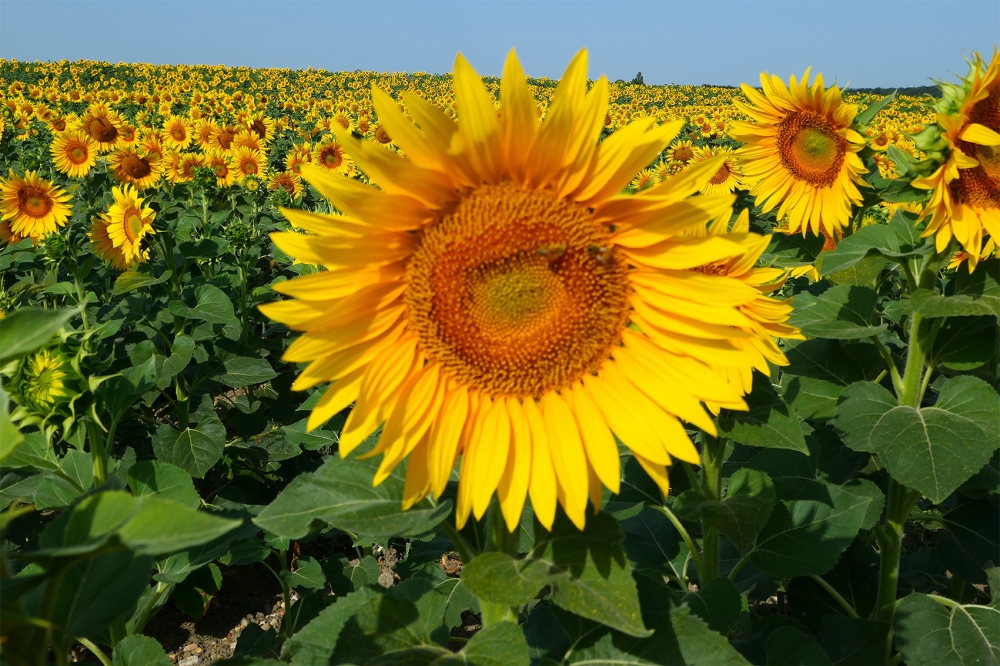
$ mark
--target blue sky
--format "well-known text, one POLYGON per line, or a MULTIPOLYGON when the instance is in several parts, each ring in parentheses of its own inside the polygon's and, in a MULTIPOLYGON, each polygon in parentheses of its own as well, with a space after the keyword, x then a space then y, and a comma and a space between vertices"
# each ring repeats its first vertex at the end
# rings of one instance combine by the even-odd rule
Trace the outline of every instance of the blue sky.
POLYGON ((630 79, 641 70, 647 83, 724 84, 755 83, 764 69, 785 77, 810 65, 827 78, 854 87, 922 85, 967 69, 962 58, 977 49, 988 56, 1000 39, 1000 1, 786 0, 782 1, 664 0, 657 1, 485 0, 380 1, 222 0, 165 2, 142 0, 126 2, 71 0, 0 0, 0 58, 27 60, 87 59, 164 64, 216 64, 339 70, 450 72, 456 51, 462 51, 480 73, 499 75, 506 52, 515 46, 529 75, 559 77, 576 49, 589 47, 591 76, 630 79))

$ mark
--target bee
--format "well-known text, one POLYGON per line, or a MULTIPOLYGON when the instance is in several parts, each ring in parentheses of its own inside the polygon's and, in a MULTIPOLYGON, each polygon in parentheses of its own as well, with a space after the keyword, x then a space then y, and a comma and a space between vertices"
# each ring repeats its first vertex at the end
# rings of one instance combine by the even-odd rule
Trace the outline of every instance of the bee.
POLYGON ((539 247, 536 251, 538 255, 545 257, 551 267, 555 269, 559 268, 566 252, 566 246, 562 243, 553 243, 552 245, 539 247))
POLYGON ((600 265, 606 268, 610 266, 613 260, 612 249, 605 246, 590 245, 588 247, 588 251, 600 265))

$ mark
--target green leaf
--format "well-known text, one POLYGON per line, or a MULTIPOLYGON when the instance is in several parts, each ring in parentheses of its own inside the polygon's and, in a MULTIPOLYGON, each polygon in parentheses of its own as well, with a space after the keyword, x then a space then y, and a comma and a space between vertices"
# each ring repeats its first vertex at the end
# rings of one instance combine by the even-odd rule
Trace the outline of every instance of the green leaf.
POLYGON ((826 275, 826 279, 836 285, 849 285, 869 287, 874 287, 877 279, 887 264, 887 260, 880 256, 872 256, 855 263, 849 268, 826 275))
POLYGON ((995 257, 979 263, 975 271, 970 275, 964 268, 956 271, 953 281, 947 286, 948 298, 953 304, 960 302, 965 305, 982 306, 988 308, 989 312, 971 312, 967 314, 986 314, 991 313, 1000 317, 1000 259, 995 257))
POLYGON ((179 433, 169 425, 165 424, 158 427, 152 438, 153 450, 160 461, 180 467, 196 478, 203 478, 206 472, 220 460, 223 454, 226 438, 226 429, 216 415, 210 414, 202 419, 194 428, 188 427, 179 433))
POLYGON ((524 634, 516 624, 509 622, 503 622, 485 627, 474 635, 459 653, 442 656, 430 663, 434 666, 456 666, 460 665, 481 666, 528 666, 531 662, 524 634))
POLYGON ((690 609, 693 614, 698 616, 708 624, 709 629, 727 635, 738 620, 742 611, 741 596, 734 583, 724 576, 714 579, 695 593, 689 593, 683 596, 683 601, 690 609))
POLYGON ((139 635, 132 635, 124 638, 115 646, 112 655, 112 666, 170 666, 170 661, 159 642, 149 636, 139 635))
POLYGON ((857 126, 864 127, 868 125, 880 111, 888 105, 896 96, 897 91, 894 91, 880 100, 873 103, 855 117, 854 121, 857 126))
POLYGON ((113 623, 127 614, 146 588, 153 559, 127 550, 119 550, 93 556, 79 561, 59 577, 50 578, 47 585, 59 585, 52 614, 50 618, 56 628, 54 642, 81 637, 94 637, 113 623))
POLYGON ((38 349, 57 333, 60 328, 80 312, 80 308, 64 309, 46 309, 35 307, 24 307, 7 314, 0 325, 0 364, 38 349))
POLYGON ((929 354, 929 358, 954 370, 964 371, 976 368, 990 360, 997 348, 997 320, 994 315, 976 317, 950 317, 946 319, 937 332, 929 354))
POLYGON ((219 382, 227 386, 238 388, 254 384, 259 384, 278 376, 266 359, 261 358, 235 357, 224 361, 225 373, 214 378, 219 382))
POLYGON ((674 633, 685 663, 691 666, 749 666, 749 662, 730 644, 726 637, 713 631, 686 607, 670 609, 670 617, 674 633))
POLYGON ((12 455, 19 449, 24 439, 19 430, 10 419, 9 404, 9 397, 5 390, 0 385, 0 463, 6 464, 10 460, 12 455))
POLYGON ((174 599, 179 610, 196 619, 202 618, 207 610, 211 601, 221 591, 222 581, 221 571, 216 564, 210 563, 209 565, 196 570, 175 586, 171 595, 174 599))
POLYGON ((1000 414, 1000 396, 982 380, 967 376, 960 376, 948 380, 942 385, 937 402, 933 407, 914 408, 896 404, 895 398, 885 389, 869 382, 859 382, 846 389, 836 412, 835 424, 847 445, 856 450, 877 453, 890 474, 903 485, 917 490, 938 504, 986 464, 997 447, 996 438, 988 436, 986 432, 996 432, 997 419, 1000 414))
MULTIPOLYGON (((867 617, 874 608, 878 586, 879 558, 874 548, 865 542, 864 536, 860 536, 850 545, 830 571, 823 575, 823 579, 833 587, 856 611, 862 617, 867 617)), ((788 601, 793 616, 812 631, 819 631, 826 618, 833 616, 846 618, 845 611, 829 593, 809 577, 797 577, 787 584, 788 601)))
POLYGON ((805 498, 777 503, 768 522, 758 537, 752 560, 761 569, 777 577, 786 578, 813 574, 821 575, 833 568, 841 554, 852 542, 864 523, 871 497, 854 494, 843 487, 813 481, 804 486, 799 495, 805 498))
POLYGON ((912 294, 909 300, 911 309, 926 318, 964 316, 987 315, 995 314, 989 302, 984 299, 976 299, 960 296, 946 296, 929 289, 919 289, 912 294))
POLYGON ((133 496, 121 491, 109 491, 94 494, 83 499, 71 509, 63 513, 44 530, 39 537, 39 549, 31 554, 37 557, 64 557, 92 552, 101 546, 135 514, 137 501, 133 496))
POLYGON ((888 225, 870 225, 861 228, 837 243, 835 250, 825 251, 820 255, 817 265, 820 275, 825 276, 844 271, 864 260, 879 257, 899 259, 924 252, 928 249, 905 212, 894 216, 888 225))
POLYGON ((819 643, 832 662, 838 666, 868 666, 881 663, 885 657, 885 648, 890 626, 889 623, 837 615, 829 615, 823 618, 819 634, 819 643))
POLYGON ((833 417, 839 396, 845 387, 857 381, 874 380, 885 366, 875 346, 871 344, 850 344, 835 340, 816 339, 791 344, 785 353, 791 365, 784 368, 782 379, 783 397, 795 410, 801 418, 824 419, 833 417))
POLYGON ((971 583, 984 584, 988 582, 984 569, 992 562, 996 561, 1000 552, 1000 513, 996 494, 979 501, 966 502, 946 512, 942 517, 941 522, 946 529, 938 536, 936 547, 937 558, 954 574, 971 583))
POLYGON ((766 642, 767 666, 833 666, 829 657, 811 636, 794 627, 781 627, 770 634, 766 642))
POLYGON ((280 578, 290 587, 297 587, 305 589, 323 589, 326 583, 326 578, 319 562, 311 557, 300 558, 297 562, 297 569, 293 572, 286 570, 282 570, 279 574, 280 578))
POLYGON ((642 509, 639 513, 619 521, 625 537, 623 545, 629 560, 636 569, 653 569, 663 572, 672 572, 671 561, 679 554, 680 535, 664 514, 648 506, 638 505, 642 509))
POLYGON ((67 506, 90 489, 94 484, 93 460, 90 455, 75 449, 69 449, 60 462, 59 476, 53 473, 45 475, 34 495, 34 500, 37 508, 41 509, 60 508, 67 506))
POLYGON ((173 501, 193 510, 201 505, 201 499, 195 488, 190 474, 177 466, 154 460, 136 463, 130 467, 127 475, 129 487, 137 497, 154 495, 164 499, 173 501))
POLYGON ((471 592, 481 600, 511 606, 519 606, 528 602, 547 584, 546 566, 534 559, 516 560, 505 553, 497 552, 488 552, 477 556, 462 568, 462 580, 471 592))
POLYGON ((172 274, 171 270, 166 270, 158 277, 154 277, 148 264, 142 264, 120 274, 115 281, 112 293, 113 296, 118 296, 123 294, 135 292, 164 282, 170 278, 172 274))
POLYGON ((358 610, 374 600, 376 593, 369 588, 362 586, 356 591, 337 598, 335 603, 323 610, 282 646, 281 658, 290 659, 292 664, 309 664, 326 663, 332 655, 341 631, 345 625, 358 610))
POLYGON ((4 469, 12 469, 25 468, 40 471, 54 471, 60 468, 60 462, 57 458, 52 445, 42 432, 34 431, 24 435, 23 441, 18 447, 3 463, 4 469))
POLYGON ((749 408, 748 412, 724 410, 718 419, 719 434, 744 445, 768 448, 789 449, 808 453, 799 419, 792 408, 776 395, 770 385, 763 381, 756 381, 753 390, 745 399, 749 408))
POLYGON ((196 342, 190 336, 184 335, 180 335, 174 339, 171 345, 171 354, 163 362, 158 374, 158 382, 164 384, 173 377, 182 371, 188 364, 193 356, 196 346, 196 342))
POLYGON ((884 324, 876 325, 877 315, 875 310, 878 296, 874 290, 867 287, 840 285, 829 288, 818 294, 803 292, 795 296, 795 309, 788 321, 790 325, 799 327, 806 336, 819 338, 848 339, 866 338, 880 334, 888 327, 884 324))
POLYGON ((706 500, 700 507, 701 516, 707 524, 714 526, 724 535, 731 540, 742 553, 747 553, 752 546, 757 536, 767 523, 775 504, 775 493, 773 481, 764 473, 756 470, 743 468, 734 473, 730 480, 725 499, 721 501, 706 500))
POLYGON ((622 544, 623 535, 617 521, 609 514, 602 512, 594 516, 589 516, 584 530, 580 531, 560 512, 557 516, 550 533, 536 520, 535 528, 536 544, 527 559, 547 566, 552 589, 551 600, 557 605, 582 617, 592 619, 631 636, 644 637, 652 633, 644 627, 635 586, 622 544))
POLYGON ((196 241, 188 241, 179 244, 178 249, 187 259, 215 259, 221 256, 229 244, 225 239, 219 238, 203 238, 196 241))
POLYGON ((264 631, 257 623, 251 623, 245 627, 237 640, 237 644, 232 657, 259 657, 269 652, 277 642, 277 634, 275 630, 270 628, 264 631))
POLYGON ((216 516, 204 511, 196 511, 176 503, 152 495, 140 499, 137 513, 117 532, 122 541, 135 551, 142 554, 158 555, 182 550, 208 542, 240 526, 240 521, 216 516))
POLYGON ((235 320, 233 301, 219 288, 209 284, 204 284, 195 289, 195 297, 196 305, 192 308, 179 301, 169 301, 168 310, 171 314, 189 319, 200 320, 212 324, 227 324, 235 320))
POLYGON ((914 593, 899 602, 894 619, 895 643, 906 663, 912 666, 947 664, 996 664, 1000 659, 1000 611, 986 606, 960 605, 953 602, 946 605, 924 594, 914 593))
POLYGON ((371 487, 378 464, 376 460, 342 459, 336 456, 328 459, 316 472, 298 475, 275 500, 254 519, 257 524, 270 532, 295 539, 305 536, 317 525, 328 524, 337 528, 374 537, 416 536, 430 531, 450 514, 452 503, 446 500, 433 507, 424 501, 406 511, 402 511, 402 502, 405 471, 401 465, 379 486, 371 487))

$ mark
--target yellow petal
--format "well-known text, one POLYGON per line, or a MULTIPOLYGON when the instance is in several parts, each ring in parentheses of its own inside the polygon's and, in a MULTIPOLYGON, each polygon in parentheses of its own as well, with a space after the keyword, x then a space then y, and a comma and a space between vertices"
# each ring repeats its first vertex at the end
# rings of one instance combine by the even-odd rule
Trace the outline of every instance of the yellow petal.
POLYGON ((522 405, 524 415, 531 432, 532 454, 531 476, 529 483, 529 493, 535 515, 547 530, 551 530, 555 515, 557 494, 555 473, 549 448, 548 437, 544 419, 534 400, 529 398, 522 405))

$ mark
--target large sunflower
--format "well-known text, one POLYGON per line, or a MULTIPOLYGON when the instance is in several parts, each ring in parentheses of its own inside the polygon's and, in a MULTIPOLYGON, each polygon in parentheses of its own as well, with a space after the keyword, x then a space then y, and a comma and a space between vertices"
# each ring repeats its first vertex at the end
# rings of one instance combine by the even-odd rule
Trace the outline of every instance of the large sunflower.
POLYGON ((163 174, 164 164, 156 153, 147 153, 136 148, 128 147, 122 147, 108 156, 108 165, 116 179, 124 183, 130 184, 141 190, 154 186, 160 179, 163 174))
POLYGON ((234 151, 231 159, 234 170, 236 174, 236 179, 241 183, 247 176, 253 176, 262 177, 266 168, 266 161, 259 150, 247 147, 240 147, 234 151))
POLYGON ((23 177, 16 175, 12 170, 7 179, 0 178, 0 219, 10 222, 10 235, 37 239, 55 231, 67 221, 73 209, 66 203, 72 198, 63 189, 42 178, 34 171, 27 171, 23 177))
MULTIPOLYGON (((334 139, 329 139, 316 145, 312 155, 313 162, 319 166, 342 174, 350 174, 353 169, 353 161, 346 153, 343 146, 334 139)), ((344 132, 344 130, 338 126, 339 131, 344 132)))
POLYGON ((54 166, 61 172, 73 178, 81 178, 87 175, 95 164, 98 153, 98 146, 85 132, 77 130, 69 130, 58 135, 53 141, 50 147, 50 151, 54 166))
POLYGON ((194 139, 194 132, 190 122, 186 119, 175 115, 168 118, 163 125, 163 134, 164 140, 167 146, 181 152, 191 144, 194 139))
POLYGON ((701 192, 707 194, 730 193, 743 186, 741 169, 734 156, 732 148, 724 146, 714 147, 705 146, 695 149, 695 155, 689 163, 694 164, 718 156, 723 156, 724 160, 720 165, 717 171, 702 188, 701 192))
POLYGON ((778 76, 761 75, 762 93, 745 84, 741 88, 751 103, 736 100, 736 104, 753 122, 733 122, 732 138, 747 144, 737 152, 752 194, 765 213, 778 206, 778 219, 787 218, 791 230, 818 233, 822 226, 831 236, 835 229, 848 226, 852 207, 863 200, 857 186, 865 186, 861 176, 867 172, 857 154, 865 145, 864 137, 850 127, 858 113, 857 105, 844 103, 838 86, 825 91, 822 75, 818 75, 810 86, 808 68, 800 84, 793 75, 788 88, 778 76))
POLYGON ((955 114, 938 113, 938 125, 951 150, 946 162, 929 177, 913 180, 913 187, 934 190, 920 217, 931 217, 923 236, 935 235, 937 252, 943 252, 954 235, 968 254, 970 272, 974 269, 982 252, 984 231, 995 239, 1000 237, 1000 53, 996 52, 987 68, 978 54, 966 81, 965 96, 955 114))
POLYGON ((153 224, 155 213, 152 209, 143 206, 143 201, 133 187, 127 185, 122 188, 113 187, 113 195, 115 202, 108 211, 93 220, 89 236, 96 254, 119 270, 123 270, 148 259, 148 250, 141 247, 142 238, 154 233, 153 224))
POLYGON ((119 144, 119 128, 123 123, 122 118, 101 101, 91 105, 81 119, 80 126, 97 144, 102 153, 110 152, 119 144))
POLYGON ((704 275, 691 269, 744 255, 759 242, 755 234, 685 237, 682 233, 731 214, 732 194, 690 197, 717 171, 720 160, 705 162, 635 196, 621 192, 676 136, 683 122, 657 126, 645 117, 599 142, 608 106, 608 81, 601 76, 588 91, 584 50, 568 67, 542 123, 519 62, 512 51, 503 70, 500 118, 482 81, 461 55, 453 68, 459 123, 418 95, 402 93, 408 117, 385 91, 372 88, 374 110, 406 157, 338 132, 339 139, 380 190, 307 164, 302 167, 312 185, 346 215, 342 218, 286 209, 288 220, 309 234, 275 233, 274 243, 297 260, 326 266, 327 270, 277 285, 275 289, 296 299, 261 306, 266 315, 302 333, 283 356, 290 362, 310 362, 292 387, 301 390, 332 380, 307 421, 312 429, 354 402, 341 434, 340 454, 346 456, 384 422, 373 454, 383 454, 376 485, 408 455, 404 506, 443 492, 455 463, 461 458, 456 522, 482 516, 496 492, 509 530, 517 527, 527 495, 541 523, 551 527, 558 501, 575 525, 583 526, 588 501, 599 507, 602 484, 617 493, 620 480, 617 434, 665 493, 672 457, 697 464, 699 457, 680 420, 716 432, 702 404, 745 409, 741 394, 709 360, 727 353, 749 368, 753 360, 728 340, 770 335, 767 331, 733 329, 728 320, 759 295, 736 278, 704 275))

